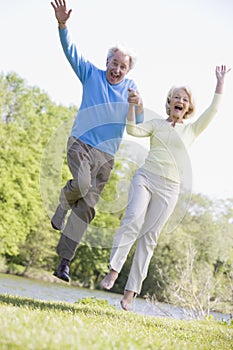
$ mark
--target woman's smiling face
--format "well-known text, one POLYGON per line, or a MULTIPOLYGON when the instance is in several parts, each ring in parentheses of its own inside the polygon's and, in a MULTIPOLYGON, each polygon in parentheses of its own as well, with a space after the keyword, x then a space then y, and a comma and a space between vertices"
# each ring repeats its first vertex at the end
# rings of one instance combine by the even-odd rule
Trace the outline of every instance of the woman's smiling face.
POLYGON ((187 113, 189 110, 190 104, 190 100, 189 96, 185 90, 186 89, 178 88, 176 89, 174 89, 174 90, 171 97, 170 98, 170 117, 173 119, 177 120, 182 121, 184 117, 187 113))

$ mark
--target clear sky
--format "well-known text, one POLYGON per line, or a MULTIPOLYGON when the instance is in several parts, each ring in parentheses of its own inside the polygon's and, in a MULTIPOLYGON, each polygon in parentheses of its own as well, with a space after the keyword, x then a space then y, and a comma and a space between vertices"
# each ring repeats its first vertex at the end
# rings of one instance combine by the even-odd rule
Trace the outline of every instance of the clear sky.
MULTIPOLYGON (((168 90, 173 85, 185 84, 191 87, 196 103, 196 117, 210 104, 216 83, 214 70, 216 65, 225 64, 232 68, 226 79, 225 89, 220 112, 214 121, 196 141, 190 150, 193 172, 193 192, 200 192, 216 198, 233 197, 233 114, 232 109, 233 97, 233 52, 232 48, 233 28, 233 0, 144 0, 120 0, 112 2, 108 0, 67 0, 67 7, 73 9, 68 25, 74 40, 78 47, 87 58, 101 68, 105 67, 107 50, 112 44, 121 43, 133 49, 138 59, 135 67, 129 75, 137 82, 145 107, 165 116, 165 101, 168 90)), ((82 91, 81 85, 66 60, 60 46, 56 22, 53 9, 48 0, 10 0, 2 2, 0 14, 1 47, 0 62, 0 70, 5 73, 13 70, 31 85, 37 85, 48 94, 53 101, 67 106, 71 104, 79 105, 82 91)))

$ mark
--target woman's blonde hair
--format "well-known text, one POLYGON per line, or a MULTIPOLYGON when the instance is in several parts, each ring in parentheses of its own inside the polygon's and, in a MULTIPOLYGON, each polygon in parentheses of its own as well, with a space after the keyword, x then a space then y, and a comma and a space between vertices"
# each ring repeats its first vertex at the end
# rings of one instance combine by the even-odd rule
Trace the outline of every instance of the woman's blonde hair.
POLYGON ((174 86, 169 90, 167 97, 166 102, 165 108, 166 106, 166 112, 170 117, 170 100, 173 95, 175 90, 181 89, 184 90, 187 94, 189 98, 189 102, 190 104, 188 112, 184 115, 183 119, 188 119, 194 112, 195 111, 195 107, 193 98, 192 93, 190 88, 186 86, 182 86, 178 87, 174 86))

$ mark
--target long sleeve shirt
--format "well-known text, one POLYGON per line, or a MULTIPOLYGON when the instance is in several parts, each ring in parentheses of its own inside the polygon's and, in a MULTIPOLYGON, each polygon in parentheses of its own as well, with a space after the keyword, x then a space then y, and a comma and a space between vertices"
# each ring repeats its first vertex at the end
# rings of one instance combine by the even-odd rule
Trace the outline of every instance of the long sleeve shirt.
MULTIPOLYGON (((101 70, 89 61, 85 59, 81 53, 79 53, 74 43, 72 43, 67 29, 59 29, 60 40, 65 54, 70 64, 83 86, 81 105, 79 109, 73 125, 70 136, 74 136, 89 145, 114 156, 119 147, 122 138, 126 123, 126 119, 128 107, 128 89, 131 88, 137 90, 137 87, 133 80, 125 78, 119 83, 111 85, 106 78, 106 70, 101 70)), ((143 122, 143 114, 136 116, 136 123, 143 122)))
POLYGON ((166 119, 154 119, 136 126, 134 122, 127 122, 127 133, 133 136, 140 137, 150 137, 150 150, 142 168, 150 172, 177 182, 181 182, 182 175, 185 166, 190 166, 187 150, 199 135, 209 124, 216 114, 218 110, 221 94, 215 94, 212 103, 195 122, 191 123, 184 120, 184 123, 176 123, 174 128, 166 119))

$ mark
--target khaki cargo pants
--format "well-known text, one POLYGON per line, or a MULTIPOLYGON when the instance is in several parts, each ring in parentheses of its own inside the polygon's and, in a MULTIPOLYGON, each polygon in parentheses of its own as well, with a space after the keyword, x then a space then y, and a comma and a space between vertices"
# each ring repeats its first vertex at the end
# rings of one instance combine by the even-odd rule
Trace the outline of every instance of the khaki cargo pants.
POLYGON ((95 218, 95 210, 94 208, 98 201, 101 193, 110 176, 110 174, 114 164, 114 160, 113 156, 90 146, 73 137, 68 138, 67 151, 67 159, 69 168, 73 177, 62 189, 60 195, 60 203, 63 209, 67 210, 72 209, 57 246, 57 252, 60 257, 72 260, 76 250, 89 224, 95 218))

